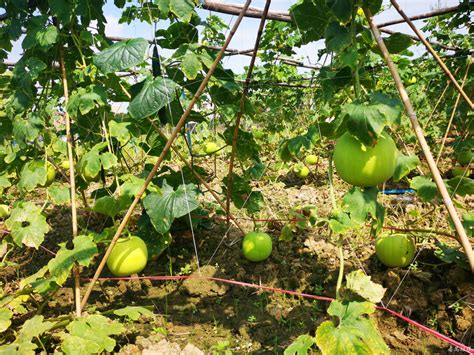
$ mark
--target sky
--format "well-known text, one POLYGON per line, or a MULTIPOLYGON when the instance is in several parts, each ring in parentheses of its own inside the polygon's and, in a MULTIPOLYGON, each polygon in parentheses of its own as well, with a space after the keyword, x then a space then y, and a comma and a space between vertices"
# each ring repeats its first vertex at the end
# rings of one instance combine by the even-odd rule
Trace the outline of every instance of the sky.
MULTIPOLYGON (((115 7, 113 0, 108 0, 104 9, 104 13, 107 20, 106 33, 108 35, 127 37, 142 37, 148 39, 152 38, 153 34, 153 30, 150 25, 136 21, 133 22, 129 25, 119 23, 120 13, 121 10, 115 7)), ((254 46, 256 36, 260 19, 244 18, 241 23, 239 28, 231 42, 228 48, 243 49, 248 49, 254 46)), ((460 0, 398 0, 398 2, 407 15, 410 16, 424 13, 434 9, 454 6, 458 4, 460 0)), ((297 54, 296 57, 306 63, 316 63, 317 55, 317 50, 323 46, 323 43, 313 43, 296 49, 297 54)), ((232 69, 235 73, 240 73, 244 72, 244 67, 250 63, 250 57, 246 56, 231 56, 223 58, 223 63, 224 67, 232 69)), ((376 23, 401 18, 395 10, 389 6, 390 0, 384 0, 384 4, 385 10, 375 17, 376 23)), ((272 0, 270 7, 270 11, 281 10, 287 10, 298 0, 272 0)), ((400 25, 390 26, 389 29, 409 34, 413 34, 410 29, 405 23, 400 25)), ((14 61, 18 60, 21 52, 21 45, 17 44, 8 59, 10 61, 14 61)), ((231 15, 212 13, 219 16, 231 27, 235 21, 236 17, 231 15)), ((265 0, 253 0, 250 6, 261 8, 265 6, 265 0)), ((198 10, 199 16, 203 19, 207 17, 212 12, 205 10, 198 10)), ((410 48, 417 56, 425 50, 420 46, 410 48)), ((243 4, 244 0, 225 0, 225 2, 230 2, 243 4)), ((414 23, 421 27, 424 21, 421 20, 414 23)), ((160 23, 158 27, 166 27, 168 22, 160 23)), ((165 56, 168 52, 162 52, 165 56)))

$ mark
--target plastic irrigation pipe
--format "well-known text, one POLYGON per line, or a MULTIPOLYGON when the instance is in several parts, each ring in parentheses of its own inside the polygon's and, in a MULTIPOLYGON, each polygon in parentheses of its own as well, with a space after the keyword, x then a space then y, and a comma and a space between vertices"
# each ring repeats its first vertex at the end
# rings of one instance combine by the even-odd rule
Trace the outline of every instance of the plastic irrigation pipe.
POLYGON ((380 191, 381 193, 389 195, 404 194, 411 193, 415 193, 416 191, 412 189, 393 189, 389 190, 386 190, 380 191))

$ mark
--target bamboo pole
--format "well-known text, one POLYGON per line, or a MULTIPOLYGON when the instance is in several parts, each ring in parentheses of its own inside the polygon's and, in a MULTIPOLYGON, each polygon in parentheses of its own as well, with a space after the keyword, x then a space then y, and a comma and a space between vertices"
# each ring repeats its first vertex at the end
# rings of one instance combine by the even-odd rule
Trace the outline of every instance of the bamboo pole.
MULTIPOLYGON (((71 210, 72 232, 73 241, 77 237, 78 233, 77 210, 76 199, 75 173, 74 168, 73 139, 71 132, 71 119, 66 109, 64 116, 66 128, 67 146, 69 165, 69 182, 70 188, 71 210)), ((79 266, 76 262, 73 267, 74 281, 74 295, 76 310, 76 317, 81 317, 81 305, 80 282, 80 271, 79 266)), ((64 102, 64 107, 66 107, 68 103, 69 97, 67 76, 64 59, 64 50, 63 46, 60 46, 59 51, 59 58, 63 88, 64 102)))
POLYGON ((415 134, 419 142, 424 155, 426 159, 436 185, 455 227, 457 233, 470 265, 472 273, 474 271, 474 255, 472 247, 448 192, 437 167, 432 154, 424 136, 423 130, 420 126, 415 112, 397 69, 386 47, 380 32, 374 23, 369 9, 364 8, 365 15, 379 47, 390 71, 408 116, 409 117, 415 134))
MULTIPOLYGON (((236 218, 227 211, 224 203, 220 199, 216 192, 212 188, 204 179, 201 175, 194 170, 191 164, 187 160, 179 151, 175 146, 171 146, 171 148, 182 162, 191 170, 194 175, 200 182, 202 184, 206 187, 211 194, 219 205, 223 208, 224 212, 229 213, 230 217, 232 220, 242 233, 245 236, 245 231, 241 225, 237 222, 236 218)), ((166 140, 169 139, 163 131, 156 125, 154 121, 148 118, 148 120, 152 126, 159 135, 166 140)))
MULTIPOLYGON (((459 5, 456 6, 438 9, 422 14, 411 16, 408 18, 412 21, 414 21, 429 18, 438 16, 454 12, 456 12, 462 7, 459 5)), ((397 24, 406 23, 405 19, 398 19, 396 20, 392 20, 381 23, 378 23, 377 26, 379 29, 385 27, 386 27, 397 24)))
POLYGON ((406 22, 425 46, 426 48, 438 63, 442 69, 449 78, 456 89, 461 95, 468 104, 473 111, 474 109, 474 104, 458 82, 452 74, 449 69, 429 43, 421 32, 413 23, 408 17, 398 4, 396 0, 390 0, 393 6, 406 22))
POLYGON ((226 200, 227 222, 228 228, 230 225, 230 209, 232 185, 232 176, 235 157, 237 149, 237 142, 239 127, 244 111, 246 98, 249 88, 253 70, 260 41, 265 25, 266 17, 268 13, 271 2, 271 0, 266 0, 265 8, 264 8, 259 26, 252 56, 247 72, 246 79, 243 86, 243 90, 240 102, 239 112, 237 114, 232 141, 232 150, 230 158, 227 180, 227 193, 226 200))
MULTIPOLYGON (((223 2, 223 1, 204 0, 201 5, 203 9, 232 15, 236 15, 240 12, 242 8, 241 4, 223 2)), ((287 22, 292 22, 292 19, 288 11, 267 11, 267 14, 264 16, 269 20, 273 20, 287 22)), ((261 19, 263 16, 263 10, 259 8, 253 7, 249 7, 246 11, 244 17, 254 18, 261 19)))
POLYGON ((222 48, 196 92, 178 122, 156 162, 136 196, 131 205, 127 211, 103 257, 90 283, 87 288, 82 301, 82 309, 84 308, 91 293, 94 285, 97 281, 115 244, 127 225, 130 218, 131 218, 133 211, 140 200, 143 194, 154 177, 171 146, 176 139, 181 129, 184 125, 186 120, 190 114, 195 104, 204 91, 209 81, 223 56, 226 49, 238 28, 244 15, 246 9, 250 6, 251 0, 247 0, 241 11, 222 48))

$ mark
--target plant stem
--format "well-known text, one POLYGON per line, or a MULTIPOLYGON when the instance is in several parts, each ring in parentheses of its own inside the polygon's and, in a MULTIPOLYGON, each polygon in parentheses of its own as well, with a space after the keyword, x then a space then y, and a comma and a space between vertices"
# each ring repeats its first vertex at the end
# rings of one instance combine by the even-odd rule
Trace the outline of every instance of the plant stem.
POLYGON ((337 282, 336 287, 336 299, 339 300, 340 298, 340 289, 342 285, 343 278, 344 272, 344 263, 343 242, 343 238, 341 235, 338 242, 339 262, 339 270, 337 282))
POLYGON ((336 202, 333 184, 333 170, 332 166, 333 158, 331 154, 329 158, 328 176, 329 188, 331 201, 334 213, 337 213, 338 210, 336 202))

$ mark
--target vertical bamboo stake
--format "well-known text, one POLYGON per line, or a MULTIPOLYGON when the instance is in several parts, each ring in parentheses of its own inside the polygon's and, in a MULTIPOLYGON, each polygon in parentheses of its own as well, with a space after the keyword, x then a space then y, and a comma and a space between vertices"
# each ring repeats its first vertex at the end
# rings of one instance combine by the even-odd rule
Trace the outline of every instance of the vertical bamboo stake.
POLYGON ((394 81, 411 122, 412 127, 419 142, 424 155, 426 159, 434 180, 441 195, 444 203, 452 220, 461 243, 471 267, 471 271, 474 272, 474 255, 472 247, 448 192, 435 162, 433 156, 427 143, 422 129, 419 124, 416 114, 394 63, 381 36, 380 32, 374 23, 369 9, 363 8, 364 12, 375 38, 394 80, 394 81))
POLYGON ((266 19, 270 6, 271 0, 267 0, 262 15, 256 39, 250 63, 247 71, 247 75, 244 84, 243 92, 241 97, 239 111, 237 114, 232 141, 232 151, 230 159, 228 176, 227 179, 227 194, 226 199, 227 221, 228 229, 230 226, 230 204, 232 188, 232 176, 237 146, 238 131, 239 129, 241 119, 244 111, 245 101, 249 88, 253 70, 261 38, 264 28, 266 19))
MULTIPOLYGON (((66 109, 64 115, 66 126, 67 145, 68 153, 68 158, 70 166, 69 169, 70 196, 71 200, 72 235, 74 240, 78 234, 77 220, 76 197, 74 162, 73 151, 73 138, 71 134, 71 119, 66 109)), ((81 317, 81 306, 80 283, 80 274, 79 267, 76 262, 73 268, 74 280, 74 289, 76 312, 77 317, 81 317)), ((63 86, 64 100, 64 107, 67 107, 69 97, 67 75, 64 60, 64 50, 63 46, 60 46, 59 51, 59 56, 61 73, 63 86)))
POLYGON ((464 91, 445 64, 435 51, 430 44, 425 38, 423 34, 417 28, 410 19, 404 12, 399 5, 396 0, 389 0, 400 15, 401 15, 407 24, 408 24, 428 50, 438 63, 442 69, 449 78, 457 90, 462 96, 468 104, 473 111, 474 109, 474 105, 470 98, 464 91))
POLYGON ((87 288, 81 303, 82 309, 84 308, 91 293, 94 285, 97 281, 101 273, 112 250, 127 224, 132 215, 133 211, 140 200, 143 194, 152 180, 170 148, 176 139, 180 131, 198 99, 204 91, 209 81, 223 56, 225 51, 239 26, 245 13, 251 2, 251 0, 247 0, 240 13, 223 46, 219 52, 216 58, 202 82, 178 122, 156 162, 136 196, 131 205, 127 211, 103 257, 92 279, 87 288))

